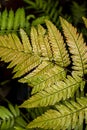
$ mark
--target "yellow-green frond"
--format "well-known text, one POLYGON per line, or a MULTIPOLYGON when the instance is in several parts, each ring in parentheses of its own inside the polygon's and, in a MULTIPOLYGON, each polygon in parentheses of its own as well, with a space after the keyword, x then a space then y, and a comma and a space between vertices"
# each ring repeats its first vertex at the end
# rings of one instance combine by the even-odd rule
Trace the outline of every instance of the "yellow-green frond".
MULTIPOLYGON (((39 56, 37 55, 31 54, 30 51, 28 53, 29 46, 29 44, 27 48, 27 43, 25 48, 25 43, 23 41, 23 35, 22 38, 23 45, 21 42, 19 38, 14 34, 10 34, 7 36, 8 35, 0 36, 0 54, 1 60, 2 60, 6 62, 10 62, 10 65, 9 63, 8 68, 10 68, 14 67, 14 68, 13 72, 17 72, 16 73, 14 76, 15 78, 18 77, 22 76, 23 74, 27 73, 34 68, 40 64, 41 60, 39 56)), ((26 36, 25 34, 25 38, 26 40, 26 36)), ((28 39, 27 40, 28 42, 28 39)))
POLYGON ((22 29, 20 29, 20 33, 23 45, 25 53, 26 52, 31 53, 32 52, 32 48, 28 37, 24 30, 22 29))
POLYGON ((36 119, 29 123, 27 127, 30 128, 38 128, 36 127, 47 129, 53 129, 58 130, 62 129, 60 130, 65 129, 80 129, 83 124, 84 119, 86 122, 87 118, 87 113, 86 115, 87 109, 87 98, 81 97, 83 98, 78 98, 76 102, 74 101, 65 101, 64 103, 54 106, 57 108, 55 109, 51 109, 46 112, 41 116, 37 117, 36 119))
POLYGON ((35 27, 32 27, 31 30, 31 42, 33 50, 34 53, 40 55, 41 53, 40 44, 39 46, 38 37, 38 33, 35 27))
POLYGON ((82 76, 87 73, 87 53, 86 46, 84 42, 84 40, 82 34, 80 34, 78 33, 76 28, 75 28, 69 23, 64 19, 60 17, 61 23, 64 33, 65 37, 66 37, 67 43, 69 47, 70 53, 72 54, 71 58, 72 56, 73 64, 73 70, 78 71, 77 74, 78 72, 80 76, 82 76))
POLYGON ((56 25, 55 27, 51 22, 46 20, 46 24, 48 29, 48 35, 49 41, 51 45, 53 56, 54 61, 56 61, 60 66, 65 67, 69 65, 70 63, 68 52, 67 52, 63 38, 61 34, 57 28, 56 29, 56 25))
POLYGON ((64 100, 74 96, 75 93, 77 89, 83 86, 83 88, 85 83, 84 80, 83 82, 81 78, 74 74, 73 73, 73 77, 71 76, 67 76, 67 78, 63 81, 54 82, 56 83, 52 85, 51 86, 46 88, 42 91, 41 91, 38 93, 37 93, 27 100, 20 106, 26 108, 38 107, 43 106, 54 105, 55 103, 61 101, 59 100, 64 100))
POLYGON ((44 57, 48 57, 51 61, 52 57, 52 53, 51 49, 50 44, 48 41, 48 36, 46 34, 46 30, 40 25, 38 25, 38 40, 40 47, 41 51, 41 55, 44 57))
POLYGON ((37 55, 30 55, 26 54, 28 55, 23 55, 23 59, 25 60, 20 61, 18 65, 18 62, 17 64, 13 71, 15 74, 14 77, 14 78, 22 76, 24 74, 28 73, 29 72, 36 67, 41 63, 41 58, 37 55), (16 72, 17 73, 15 73, 15 72, 16 72))
POLYGON ((66 71, 62 68, 58 66, 57 65, 52 63, 52 62, 47 61, 43 61, 36 69, 23 78, 19 80, 19 81, 23 83, 27 83, 31 86, 33 87, 32 94, 33 94, 42 90, 45 88, 49 87, 50 86, 60 80, 63 80, 66 76, 66 71))
POLYGON ((0 36, 0 55, 3 61, 4 59, 5 62, 9 62, 13 60, 17 54, 18 51, 18 55, 20 53, 22 53, 23 49, 22 45, 19 40, 17 36, 14 34, 9 34, 8 36, 4 35, 5 36, 0 36), (17 41, 14 40, 15 38, 16 40, 17 41))

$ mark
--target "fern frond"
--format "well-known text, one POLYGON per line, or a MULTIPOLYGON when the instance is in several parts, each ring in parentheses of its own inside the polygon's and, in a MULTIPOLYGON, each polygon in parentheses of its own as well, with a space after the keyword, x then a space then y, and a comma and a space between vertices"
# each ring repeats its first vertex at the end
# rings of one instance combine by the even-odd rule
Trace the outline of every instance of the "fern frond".
MULTIPOLYGON (((37 67, 36 72, 36 74, 39 68, 38 66, 42 63, 42 62, 47 60, 51 62, 55 61, 54 65, 55 66, 53 69, 49 67, 48 71, 50 72, 48 73, 49 72, 44 71, 46 72, 40 77, 42 78, 38 77, 41 75, 36 76, 33 78, 33 83, 36 82, 38 82, 34 85, 38 85, 36 84, 39 83, 37 88, 43 84, 41 89, 52 80, 51 84, 52 83, 54 83, 54 79, 57 79, 54 77, 60 77, 58 76, 62 74, 63 76, 59 76, 61 77, 60 79, 64 77, 65 74, 63 74, 64 69, 60 68, 62 67, 66 67, 68 66, 70 62, 68 54, 65 48, 65 45, 63 39, 61 35, 54 25, 51 22, 47 21, 48 33, 49 34, 47 34, 45 29, 41 26, 39 25, 37 30, 35 27, 32 27, 31 30, 31 37, 30 35, 31 41, 29 41, 29 39, 25 32, 21 29, 20 32, 22 43, 22 45, 20 39, 14 34, 10 34, 7 36, 1 36, 0 39, 0 44, 1 52, 0 52, 2 60, 3 60, 6 62, 11 62, 8 67, 9 68, 15 67, 14 68, 13 72, 15 73, 14 78, 23 76, 24 74, 28 73, 32 70, 37 67), (47 75, 47 73, 50 75, 47 79, 47 76, 45 78, 45 74, 47 75), (34 81, 35 80, 36 80, 35 78, 38 78, 40 82, 34 81), (59 66, 57 67, 55 64, 56 62, 59 66), (55 30, 57 34, 56 36, 55 34, 55 30), (51 71, 50 71, 49 70, 52 69, 52 73, 51 71), (53 75, 53 72, 55 74, 53 75), (50 43, 49 41, 50 39, 50 43), (54 72, 53 71, 55 71, 55 73, 54 72)), ((42 71, 40 66, 40 69, 43 73, 43 69, 42 71)), ((25 78, 24 81, 26 78, 25 76, 25 78)), ((31 82, 30 80, 29 82, 31 82)))
POLYGON ((64 103, 54 106, 57 108, 53 110, 53 109, 48 110, 46 113, 39 117, 38 117, 30 123, 27 127, 30 128, 36 128, 38 127, 46 129, 57 129, 55 130, 64 129, 62 128, 67 129, 71 126, 71 129, 80 128, 80 127, 82 124, 85 118, 86 121, 87 119, 86 113, 87 107, 87 98, 83 97, 82 98, 78 98, 76 102, 74 101, 65 101, 64 103))
POLYGON ((24 51, 28 53, 32 53, 32 49, 29 39, 27 35, 23 29, 20 29, 20 34, 23 45, 24 51))
POLYGON ((87 18, 83 17, 82 18, 83 19, 86 29, 87 27, 87 18))
POLYGON ((33 52, 36 54, 39 54, 40 56, 40 46, 38 40, 38 34, 36 29, 34 28, 36 27, 32 27, 31 30, 31 40, 32 44, 31 42, 33 48, 33 52))
POLYGON ((22 79, 19 80, 20 82, 25 83, 27 82, 29 85, 33 87, 32 94, 33 94, 42 90, 45 88, 49 87, 50 86, 60 80, 62 80, 66 77, 66 73, 64 69, 56 65, 55 65, 51 62, 47 61, 43 61, 35 70, 26 76, 22 79))
POLYGON ((4 30, 6 26, 7 18, 7 10, 3 10, 5 11, 2 13, 1 19, 2 17, 1 24, 1 30, 4 30))
POLYGON ((44 57, 48 57, 50 61, 51 59, 52 61, 52 53, 49 41, 48 40, 48 35, 46 35, 46 29, 45 29, 40 25, 38 25, 38 31, 37 29, 38 33, 38 40, 40 47, 41 51, 41 55, 44 57))
POLYGON ((59 1, 55 1, 55 2, 52 0, 47 0, 49 1, 44 0, 40 1, 36 0, 33 1, 29 0, 25 0, 23 1, 27 3, 27 9, 30 10, 32 9, 35 10, 35 14, 37 11, 37 15, 40 15, 41 13, 41 16, 48 16, 51 21, 55 23, 56 26, 60 25, 59 24, 59 19, 58 18, 62 11, 62 7, 59 6, 59 1))
POLYGON ((25 12, 23 8, 21 8, 17 9, 17 10, 14 14, 14 12, 15 11, 11 10, 9 12, 5 9, 1 14, 0 23, 0 34, 8 33, 9 32, 16 31, 20 28, 29 28, 29 24, 27 18, 26 16, 25 18, 25 12))
POLYGON ((72 67, 74 71, 78 71, 77 72, 80 76, 84 76, 85 73, 86 75, 87 71, 87 55, 86 44, 84 42, 84 38, 83 40, 82 34, 77 33, 77 29, 75 28, 69 23, 64 19, 60 17, 61 23, 64 33, 65 37, 66 37, 67 43, 69 47, 70 52, 72 55, 73 67, 72 67))
POLYGON ((82 89, 80 88, 84 87, 85 82, 81 80, 83 79, 79 77, 74 73, 72 78, 72 76, 67 76, 67 78, 63 81, 58 81, 58 82, 56 81, 54 85, 52 85, 49 87, 48 87, 42 91, 41 91, 38 93, 37 93, 27 100, 20 106, 26 108, 38 107, 43 106, 54 105, 55 103, 61 101, 59 100, 64 100, 68 98, 73 97, 78 88, 82 89))
POLYGON ((40 24, 38 27, 38 29, 37 29, 34 27, 31 28, 31 35, 30 39, 31 37, 31 42, 33 50, 34 53, 39 55, 40 56, 44 57, 45 56, 45 58, 48 54, 48 58, 52 57, 52 54, 50 45, 46 36, 45 35, 46 31, 40 24), (45 55, 44 54, 45 52, 45 55))
MULTIPOLYGON (((21 43, 18 37, 14 34, 9 34, 8 36, 4 35, 5 36, 0 36, 0 55, 5 62, 11 62, 8 67, 9 68, 11 68, 15 66, 16 65, 16 67, 15 67, 13 72, 17 72, 14 76, 15 77, 19 77, 24 74, 26 73, 35 67, 39 64, 41 60, 40 59, 37 55, 31 54, 29 51, 28 53, 26 48, 28 47, 25 48, 25 44, 21 44, 21 43), (20 71, 19 73, 18 71, 20 71)), ((29 48, 29 45, 28 46, 29 48)))
POLYGON ((5 108, 4 106, 0 106, 0 129, 3 130, 7 130, 14 129, 14 126, 18 124, 19 120, 20 122, 19 126, 25 127, 27 124, 24 120, 20 115, 20 111, 17 105, 13 106, 14 105, 9 104, 9 109, 5 108), (22 122, 22 126, 21 124, 22 122))
POLYGON ((61 67, 65 67, 69 65, 70 63, 69 56, 67 50, 66 50, 63 38, 61 34, 58 30, 51 22, 46 20, 46 24, 48 29, 48 34, 49 38, 48 36, 50 42, 53 54, 53 57, 54 61, 58 63, 58 65, 63 66, 61 67))

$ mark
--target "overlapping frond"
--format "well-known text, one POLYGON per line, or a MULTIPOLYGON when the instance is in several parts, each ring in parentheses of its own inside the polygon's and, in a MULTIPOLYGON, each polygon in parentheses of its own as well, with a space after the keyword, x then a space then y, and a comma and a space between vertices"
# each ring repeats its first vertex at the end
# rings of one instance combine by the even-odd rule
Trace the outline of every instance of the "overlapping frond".
POLYGON ((5 61, 5 62, 9 63, 8 68, 14 68, 13 70, 14 74, 14 78, 20 77, 19 81, 23 83, 28 83, 28 85, 32 87, 32 94, 34 94, 19 107, 29 108, 40 107, 54 105, 58 103, 59 103, 59 105, 55 105, 56 109, 50 110, 49 110, 44 114, 40 117, 39 117, 29 124, 28 127, 31 128, 40 127, 46 129, 54 129, 56 130, 64 128, 65 129, 71 128, 73 129, 80 126, 83 122, 84 118, 85 119, 87 123, 87 98, 85 98, 77 99, 77 102, 71 101, 70 100, 72 97, 73 99, 75 95, 77 90, 82 91, 83 91, 85 85, 85 81, 83 78, 84 75, 87 74, 87 47, 84 42, 82 35, 83 34, 78 34, 76 29, 70 24, 65 20, 62 18, 60 18, 66 40, 68 46, 65 44, 60 32, 59 31, 50 21, 46 20, 46 23, 47 29, 45 29, 40 25, 39 24, 37 28, 31 26, 31 34, 29 38, 26 33, 21 29, 20 32, 20 40, 16 34, 10 34, 2 36, 0 36, 0 54, 1 60, 5 61), (73 70, 68 71, 68 75, 67 74, 66 67, 71 64, 70 63, 70 62, 69 54, 70 54, 72 61, 73 67, 72 65, 73 70), (68 101, 66 101, 60 104, 59 102, 61 101, 67 100, 68 98, 68 101), (69 47, 69 50, 66 48, 69 47), (70 72, 71 75, 69 75, 70 72))
POLYGON ((72 67, 74 71, 78 71, 77 73, 81 76, 82 76, 87 73, 87 53, 86 46, 84 42, 84 40, 82 34, 77 33, 77 29, 75 28, 69 23, 64 19, 60 17, 61 23, 64 33, 65 37, 66 37, 67 43, 69 47, 69 50, 72 55, 71 58, 72 56, 73 65, 72 67))
MULTIPOLYGON (((79 87, 80 89, 84 88, 85 82, 81 80, 83 79, 79 77, 74 73, 73 76, 67 76, 67 78, 63 81, 55 81, 55 84, 52 85, 51 83, 51 86, 46 88, 42 91, 41 91, 38 93, 34 95, 22 104, 21 107, 27 108, 38 107, 43 106, 54 105, 55 103, 61 101, 59 100, 64 100, 74 96, 74 94, 77 90, 79 87)), ((38 80, 37 81, 38 83, 38 80)))
MULTIPOLYGON (((65 69, 60 67, 65 67, 69 65, 70 61, 69 62, 69 57, 65 48, 65 44, 64 46, 62 37, 58 31, 57 35, 53 36, 53 40, 52 41, 50 35, 51 28, 49 27, 48 27, 49 37, 48 39, 48 35, 45 29, 40 25, 38 25, 38 28, 32 27, 31 30, 30 41, 29 39, 25 32, 21 29, 20 30, 21 41, 15 34, 4 35, 6 36, 0 36, 0 49, 1 49, 0 53, 2 60, 4 60, 6 62, 10 62, 9 66, 8 64, 8 68, 10 68, 14 67, 14 68, 13 72, 15 73, 14 78, 23 76, 24 74, 28 74, 24 78, 19 81, 23 82, 27 82, 29 85, 34 86, 35 86, 35 90, 34 88, 33 92, 34 93, 43 89, 44 87, 49 86, 55 82, 55 80, 59 80, 64 78, 62 77, 65 77, 65 69), (60 66, 59 66, 55 64, 56 60, 57 60, 57 61, 60 66), (60 44, 62 45, 56 45, 59 39, 60 41, 58 44, 62 43, 60 44), (65 54, 62 54, 62 50, 63 52, 65 54), (49 41, 50 39, 51 43, 49 41), (57 48, 57 49, 54 48, 58 47, 57 48), (55 59, 55 62, 52 61, 54 61, 55 59), (39 75, 38 73, 39 70, 39 75), (22 44, 21 42, 22 40, 22 44), (60 54, 61 52, 61 56, 60 54), (59 56, 56 56, 57 55, 59 56)), ((55 29, 57 32, 57 29, 53 25, 51 22, 47 21, 47 26, 50 26, 48 25, 52 26, 52 31, 55 32, 55 29)))
POLYGON ((23 1, 27 3, 27 9, 31 11, 33 9, 35 11, 35 15, 37 12, 37 15, 46 16, 48 16, 52 22, 54 22, 57 27, 59 24, 59 16, 61 13, 62 9, 63 8, 59 6, 59 1, 47 0, 49 1, 43 0, 40 1, 36 0, 32 0, 34 1, 29 0, 25 0, 23 1))
POLYGON ((20 79, 20 82, 25 83, 27 82, 29 85, 33 87, 32 94, 33 94, 42 90, 45 88, 49 87, 53 84, 60 80, 62 80, 66 77, 66 73, 64 69, 56 65, 55 65, 51 62, 47 61, 43 61, 34 71, 30 73, 22 79, 20 79))
POLYGON ((81 127, 83 123, 83 122, 85 118, 85 123, 87 119, 87 98, 85 98, 81 97, 83 98, 78 98, 76 102, 71 100, 72 101, 65 101, 64 103, 54 106, 57 108, 55 109, 51 109, 46 112, 46 113, 39 117, 38 117, 30 123, 27 127, 30 128, 34 128, 38 127, 46 129, 53 129, 57 130, 62 129, 69 129, 67 128, 73 129, 77 128, 77 129, 81 127))
MULTIPOLYGON (((29 51, 28 52, 28 48, 30 47, 29 43, 27 47, 27 43, 25 46, 26 39, 25 42, 23 41, 23 45, 20 41, 18 37, 14 34, 9 34, 8 36, 4 35, 5 36, 0 36, 0 55, 3 61, 4 60, 6 62, 11 62, 8 67, 9 68, 11 68, 15 66, 16 64, 16 67, 15 67, 13 72, 18 72, 13 76, 15 77, 19 77, 24 74, 26 73, 35 67, 40 63, 40 59, 39 56, 30 53, 31 47, 29 51)), ((22 35, 24 35, 23 33, 22 35)), ((23 37, 21 38, 23 39, 23 37)))
POLYGON ((64 41, 62 36, 58 29, 49 21, 46 21, 46 23, 48 30, 48 34, 49 38, 48 36, 50 42, 53 54, 53 58, 55 62, 56 61, 58 64, 59 65, 63 67, 65 67, 69 65, 70 63, 69 56, 67 50, 66 50, 64 41))

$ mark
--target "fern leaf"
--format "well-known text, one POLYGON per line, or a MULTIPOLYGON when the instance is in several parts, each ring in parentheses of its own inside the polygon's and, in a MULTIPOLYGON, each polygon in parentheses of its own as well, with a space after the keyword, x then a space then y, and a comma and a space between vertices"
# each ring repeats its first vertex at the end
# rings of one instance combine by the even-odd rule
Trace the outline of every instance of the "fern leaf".
POLYGON ((22 76, 24 74, 28 73, 29 72, 36 67, 41 63, 41 61, 40 57, 39 57, 36 55, 23 55, 23 58, 25 58, 25 60, 22 59, 21 63, 20 61, 18 65, 18 62, 16 66, 13 71, 14 72, 16 72, 16 75, 15 73, 14 78, 22 76))
POLYGON ((83 19, 86 29, 87 27, 87 18, 83 17, 82 18, 83 19))
POLYGON ((33 48, 33 52, 40 55, 41 53, 40 46, 38 40, 38 35, 37 31, 33 26, 31 29, 31 40, 32 44, 31 42, 33 48))
POLYGON ((44 57, 48 57, 50 61, 52 58, 52 53, 50 45, 48 41, 48 36, 44 33, 46 33, 46 30, 40 25, 38 25, 38 41, 40 45, 41 53, 42 56, 44 57))
POLYGON ((7 16, 7 11, 6 8, 2 14, 2 18, 1 25, 1 30, 5 30, 6 28, 7 16))
POLYGON ((73 65, 72 69, 73 67, 73 70, 77 71, 77 73, 81 76, 82 76, 87 73, 87 53, 86 46, 83 39, 82 34, 77 33, 77 29, 75 28, 69 23, 64 19, 60 17, 61 23, 64 33, 65 37, 66 37, 67 43, 69 47, 70 52, 72 55, 73 65))
MULTIPOLYGON (((21 118, 20 123, 23 123, 22 124, 23 127, 26 126, 26 122, 24 120, 20 115, 20 111, 17 105, 14 107, 13 105, 9 104, 9 109, 4 107, 5 106, 0 106, 0 129, 3 130, 7 130, 12 129, 13 130, 15 125, 16 126, 17 126, 19 119, 20 118, 21 118)), ((20 127, 21 125, 19 123, 19 125, 20 127)))
POLYGON ((48 87, 42 91, 41 91, 38 93, 37 93, 34 95, 29 99, 24 102, 21 106, 21 107, 28 108, 43 106, 54 105, 55 103, 61 101, 59 100, 64 100, 66 99, 74 96, 74 94, 78 88, 82 87, 82 83, 84 87, 84 83, 86 82, 82 81, 82 79, 81 78, 74 74, 73 73, 73 77, 69 76, 63 81, 55 82, 55 84, 50 86, 51 87, 48 87))
POLYGON ((23 8, 21 8, 21 12, 20 19, 21 22, 19 22, 20 24, 20 28, 24 28, 25 26, 26 20, 25 16, 25 12, 23 8))
POLYGON ((49 18, 48 16, 42 16, 40 17, 39 17, 32 21, 32 26, 35 26, 40 24, 44 24, 46 19, 50 19, 49 18))
POLYGON ((32 52, 32 48, 28 37, 24 30, 22 29, 20 29, 20 33, 23 45, 25 52, 30 53, 32 52))
POLYGON ((67 51, 65 47, 64 41, 63 40, 63 36, 62 38, 61 34, 57 29, 51 22, 46 20, 46 24, 48 29, 49 41, 50 41, 53 53, 53 57, 54 61, 56 61, 60 66, 65 67, 69 65, 70 63, 69 56, 67 51))
POLYGON ((62 9, 63 8, 57 5, 59 5, 59 1, 55 1, 55 2, 52 0, 47 0, 49 1, 43 0, 41 1, 35 0, 31 2, 31 0, 24 0, 27 4, 27 9, 31 10, 32 9, 36 10, 35 11, 35 15, 37 11, 37 15, 38 15, 42 14, 42 18, 44 16, 48 16, 52 22, 54 22, 58 27, 59 23, 59 19, 58 18, 61 13, 62 9), (57 9, 58 7, 58 11, 57 9))
POLYGON ((11 68, 15 66, 16 65, 17 65, 14 69, 13 73, 14 72, 21 71, 17 73, 13 76, 15 77, 19 77, 29 71, 35 67, 39 64, 41 60, 37 55, 33 55, 29 53, 27 53, 27 49, 26 51, 24 47, 26 45, 22 45, 18 37, 14 34, 10 34, 7 36, 0 36, 0 51, 1 49, 0 54, 2 58, 2 60, 4 60, 6 62, 11 62, 11 64, 9 64, 8 68, 11 68), (35 60, 32 60, 33 59, 35 60))
POLYGON ((64 69, 56 65, 55 65, 52 63, 48 61, 43 61, 35 70, 26 76, 22 79, 19 80, 20 82, 25 83, 27 82, 29 85, 33 87, 32 94, 33 94, 42 90, 45 88, 49 87, 50 86, 55 83, 57 82, 55 81, 62 80, 66 77, 66 73, 64 69))
POLYGON ((31 128, 36 128, 38 127, 46 129, 57 129, 55 130, 62 129, 68 129, 71 125, 71 129, 80 128, 81 124, 82 124, 84 119, 85 119, 86 121, 87 117, 85 117, 85 111, 87 108, 87 98, 82 97, 82 98, 79 99, 78 97, 77 102, 71 101, 65 101, 64 103, 54 106, 56 107, 56 111, 55 109, 51 109, 46 112, 41 116, 36 118, 36 119, 29 123, 30 124, 26 127, 31 128))
MULTIPOLYGON (((17 31, 21 28, 24 28, 25 30, 29 29, 30 24, 27 18, 28 16, 26 18, 25 16, 25 12, 23 8, 21 8, 17 9, 18 10, 14 13, 15 12, 11 9, 10 11, 9 9, 9 13, 6 9, 0 14, 0 34, 3 34, 17 31)), ((30 16, 32 15, 28 15, 30 16)))
POLYGON ((14 29, 18 29, 20 24, 19 20, 20 22, 20 19, 21 14, 20 13, 21 9, 20 8, 16 11, 14 21, 14 29))
POLYGON ((13 26, 14 20, 14 12, 11 10, 10 9, 8 16, 7 26, 7 30, 11 30, 13 26))

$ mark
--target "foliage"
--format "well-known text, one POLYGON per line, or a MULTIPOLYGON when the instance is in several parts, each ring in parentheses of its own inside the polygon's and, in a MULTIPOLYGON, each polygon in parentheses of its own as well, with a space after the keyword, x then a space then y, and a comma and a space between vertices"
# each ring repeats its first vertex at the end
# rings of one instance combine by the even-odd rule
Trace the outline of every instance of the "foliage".
POLYGON ((26 6, 27 10, 32 11, 33 11, 33 14, 37 14, 35 15, 39 17, 42 16, 48 16, 50 20, 54 22, 56 25, 57 27, 59 24, 59 15, 61 15, 62 10, 62 6, 59 6, 59 1, 55 0, 57 1, 50 0, 46 1, 47 0, 40 0, 42 1, 38 0, 33 0, 35 1, 27 0, 22 0, 28 4, 26 6))
POLYGON ((15 13, 12 9, 8 11, 6 8, 3 12, 0 12, 0 32, 1 36, 3 34, 7 34, 12 32, 16 32, 19 31, 20 28, 22 28, 27 32, 29 33, 30 27, 31 25, 35 25, 33 26, 40 24, 42 24, 46 21, 44 20, 49 18, 45 16, 42 17, 42 16, 38 18, 37 17, 36 19, 34 14, 30 14, 26 16, 26 14, 24 8, 18 8, 15 13))
POLYGON ((13 12, 15 11, 11 10, 8 12, 6 8, 1 14, 0 12, 0 31, 1 29, 0 33, 3 34, 5 32, 9 32, 13 31, 11 30, 16 31, 20 28, 27 28, 25 27, 29 26, 29 24, 27 18, 25 18, 25 12, 23 8, 19 8, 15 13, 13 12))
POLYGON ((46 29, 40 25, 39 25, 35 28, 33 25, 31 28, 30 37, 27 36, 26 32, 22 29, 20 29, 20 38, 15 34, 14 33, 2 36, 0 36, 0 54, 1 60, 5 61, 5 62, 9 63, 8 68, 15 68, 13 69, 14 77, 12 78, 18 78, 19 82, 24 83, 26 83, 33 88, 31 94, 33 95, 21 105, 20 104, 20 108, 27 108, 33 110, 38 109, 38 113, 39 111, 38 107, 39 108, 44 107, 49 107, 46 112, 42 111, 40 115, 39 113, 38 116, 40 117, 34 116, 34 121, 30 122, 27 127, 28 128, 35 128, 39 127, 45 129, 56 129, 54 130, 63 129, 75 129, 81 127, 83 130, 83 123, 85 119, 85 125, 87 122, 87 100, 86 93, 84 93, 84 90, 86 82, 85 76, 87 73, 87 47, 82 35, 78 33, 76 28, 75 28, 69 23, 64 19, 61 16, 60 19, 64 34, 64 39, 66 40, 63 40, 63 36, 59 30, 48 20, 45 20, 46 24, 46 29), (66 119, 67 116, 67 121, 66 119))
POLYGON ((16 130, 17 127, 23 128, 26 127, 27 123, 26 122, 22 117, 19 109, 17 105, 14 106, 9 103, 8 106, 8 110, 6 107, 2 106, 0 106, 0 130, 16 130))
POLYGON ((77 3, 77 2, 73 1, 71 7, 71 11, 73 19, 72 20, 76 26, 78 23, 82 23, 82 18, 83 16, 86 17, 86 13, 87 9, 86 8, 85 3, 84 3, 80 5, 77 3))

